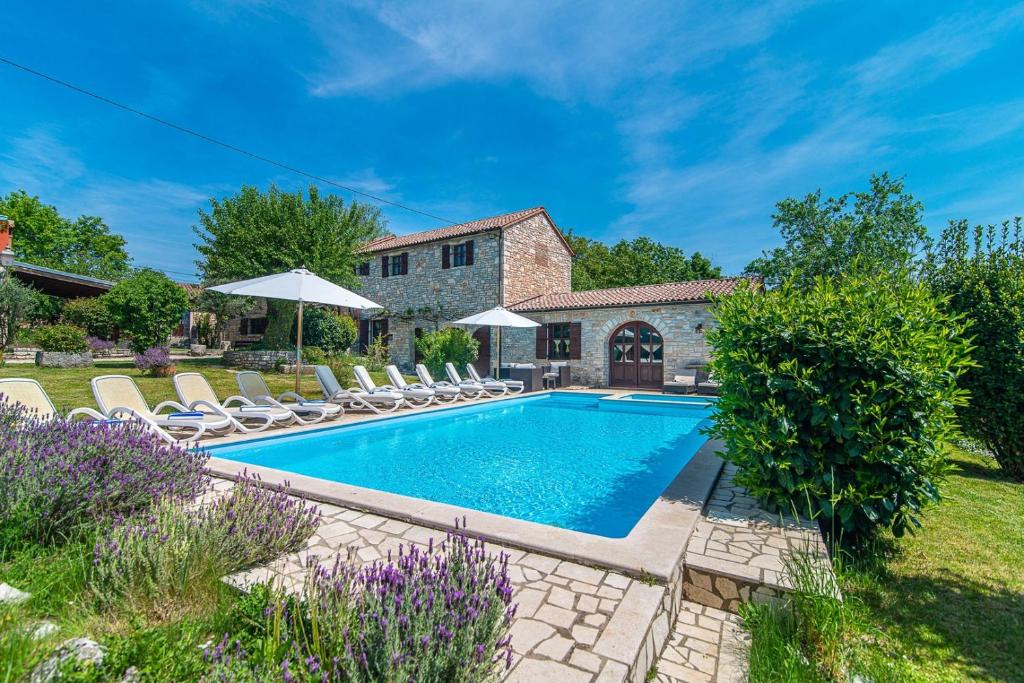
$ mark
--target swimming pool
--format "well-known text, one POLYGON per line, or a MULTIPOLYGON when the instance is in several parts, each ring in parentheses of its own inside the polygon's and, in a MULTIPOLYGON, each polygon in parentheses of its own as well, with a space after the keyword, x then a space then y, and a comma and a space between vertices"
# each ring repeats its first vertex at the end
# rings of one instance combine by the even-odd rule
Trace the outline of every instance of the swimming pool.
POLYGON ((616 400, 603 400, 603 395, 556 393, 483 403, 297 434, 276 436, 209 448, 216 457, 468 508, 612 538, 624 538, 707 438, 699 432, 709 412, 637 402, 627 406, 616 400))
POLYGON ((647 394, 639 393, 637 394, 629 394, 621 397, 621 400, 659 402, 667 404, 671 404, 680 405, 688 407, 709 408, 713 407, 717 398, 712 396, 668 394, 647 394))

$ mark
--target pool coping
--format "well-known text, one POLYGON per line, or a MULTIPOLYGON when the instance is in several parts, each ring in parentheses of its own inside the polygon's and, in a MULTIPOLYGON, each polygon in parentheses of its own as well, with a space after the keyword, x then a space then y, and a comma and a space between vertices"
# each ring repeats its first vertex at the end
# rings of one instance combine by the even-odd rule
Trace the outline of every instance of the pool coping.
MULTIPOLYGON (((264 484, 310 500, 352 508, 445 531, 454 529, 457 521, 466 520, 468 533, 503 545, 571 560, 662 583, 670 583, 683 559, 689 539, 723 464, 716 453, 722 449, 721 441, 707 440, 696 452, 624 538, 609 538, 443 503, 318 478, 287 471, 219 458, 212 452, 208 467, 215 476, 232 478, 243 473, 258 474, 264 484)), ((225 440, 220 443, 233 445, 246 441, 344 427, 336 424, 313 429, 275 434, 253 434, 250 438, 225 440)), ((419 414, 376 416, 346 424, 352 426, 419 414)), ((456 409, 463 406, 446 406, 437 410, 456 409)))

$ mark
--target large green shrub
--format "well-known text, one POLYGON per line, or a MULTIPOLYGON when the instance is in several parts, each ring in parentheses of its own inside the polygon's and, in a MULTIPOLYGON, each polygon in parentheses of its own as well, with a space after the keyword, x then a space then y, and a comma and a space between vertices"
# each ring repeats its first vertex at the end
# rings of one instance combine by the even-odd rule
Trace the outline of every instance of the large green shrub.
POLYGON ((971 323, 971 330, 976 346, 973 357, 977 365, 960 377, 960 385, 970 393, 970 402, 958 409, 965 431, 982 442, 993 453, 1001 468, 1017 480, 1024 481, 1024 243, 1020 218, 1012 224, 1006 222, 999 231, 994 226, 969 228, 966 221, 953 223, 944 231, 936 250, 930 255, 928 273, 929 281, 937 293, 947 298, 949 310, 966 317, 971 323))
POLYGON ((792 511, 805 518, 820 518, 825 526, 852 542, 879 527, 890 527, 898 536, 917 520, 919 510, 939 497, 936 486, 946 467, 942 444, 956 434, 955 407, 964 404, 966 396, 955 381, 969 366, 963 321, 949 315, 927 287, 895 276, 850 276, 837 280, 819 277, 802 290, 789 283, 763 294, 749 289, 718 301, 715 308, 719 326, 708 335, 715 349, 713 368, 722 385, 712 432, 726 442, 725 458, 739 466, 737 481, 772 508, 792 511))
POLYGON ((90 349, 87 339, 85 330, 74 325, 66 324, 57 324, 37 328, 34 335, 36 344, 44 351, 51 352, 82 353, 90 349))
MULTIPOLYGON (((355 341, 358 335, 358 328, 352 318, 319 308, 308 308, 304 310, 303 327, 303 345, 319 347, 328 357, 347 351, 355 341)), ((293 343, 295 335, 293 330, 293 343)))
POLYGON ((465 363, 475 361, 478 355, 479 342, 470 335, 465 329, 450 327, 425 334, 416 340, 416 347, 421 357, 423 363, 435 377, 444 377, 444 364, 449 361, 461 368, 465 363))
POLYGON ((188 309, 189 302, 185 289, 161 273, 144 268, 129 278, 118 283, 104 297, 112 317, 121 331, 129 335, 133 352, 142 353, 150 348, 165 346, 170 335, 188 309))
POLYGON ((115 325, 114 321, 102 297, 87 297, 70 300, 65 304, 61 315, 62 321, 85 329, 88 335, 106 340, 113 336, 115 325))

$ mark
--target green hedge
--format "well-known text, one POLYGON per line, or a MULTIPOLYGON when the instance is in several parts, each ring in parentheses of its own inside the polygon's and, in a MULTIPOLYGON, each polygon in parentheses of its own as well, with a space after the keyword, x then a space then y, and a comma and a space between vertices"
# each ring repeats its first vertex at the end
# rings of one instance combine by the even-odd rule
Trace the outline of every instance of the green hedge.
POLYGON ((724 457, 741 468, 736 479, 771 508, 821 520, 824 527, 852 541, 881 527, 890 527, 898 536, 915 524, 920 508, 938 498, 937 484, 947 467, 942 443, 956 435, 955 408, 965 403, 965 393, 957 388, 956 378, 969 367, 963 322, 949 316, 927 287, 898 278, 847 276, 841 282, 820 278, 801 291, 788 284, 767 293, 746 290, 716 302, 718 325, 708 336, 715 349, 713 369, 722 386, 712 432, 728 445, 724 457))
POLYGON ((34 336, 36 344, 44 351, 51 352, 81 353, 89 350, 89 346, 84 329, 71 324, 57 324, 36 328, 34 336))
POLYGON ((416 340, 416 347, 421 357, 421 361, 430 371, 435 380, 446 378, 444 367, 445 362, 452 362, 461 371, 465 364, 476 360, 478 356, 479 342, 470 335, 465 329, 450 327, 425 334, 416 340))

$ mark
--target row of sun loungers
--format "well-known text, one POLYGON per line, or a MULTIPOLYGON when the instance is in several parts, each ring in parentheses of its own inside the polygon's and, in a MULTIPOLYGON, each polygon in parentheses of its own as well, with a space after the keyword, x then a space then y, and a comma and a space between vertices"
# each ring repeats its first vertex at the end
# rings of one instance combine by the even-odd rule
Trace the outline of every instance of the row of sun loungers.
MULTIPOLYGON (((523 383, 480 376, 471 364, 467 364, 468 379, 463 379, 453 364, 447 363, 446 370, 449 380, 436 382, 423 364, 416 365, 419 382, 408 384, 395 365, 388 365, 385 371, 391 384, 377 386, 364 366, 358 365, 352 369, 358 387, 343 388, 329 366, 319 364, 313 368, 324 399, 311 400, 291 391, 274 396, 260 373, 247 370, 236 374, 239 393, 222 401, 206 378, 197 372, 175 374, 172 381, 179 401, 165 401, 151 407, 132 378, 125 375, 104 375, 91 379, 91 389, 99 409, 79 408, 68 413, 67 420, 87 419, 101 424, 134 420, 169 443, 195 441, 205 436, 223 436, 234 432, 247 433, 261 432, 273 426, 310 425, 337 418, 347 410, 363 410, 377 414, 390 413, 404 407, 413 408, 522 393, 523 383)), ((60 418, 59 412, 40 384, 33 379, 0 379, 0 394, 4 400, 23 404, 40 419, 60 418)))

